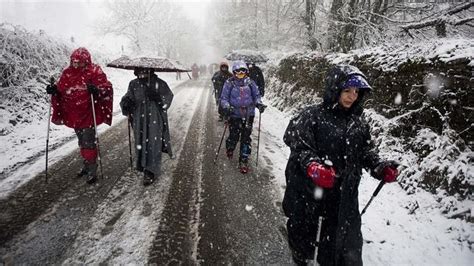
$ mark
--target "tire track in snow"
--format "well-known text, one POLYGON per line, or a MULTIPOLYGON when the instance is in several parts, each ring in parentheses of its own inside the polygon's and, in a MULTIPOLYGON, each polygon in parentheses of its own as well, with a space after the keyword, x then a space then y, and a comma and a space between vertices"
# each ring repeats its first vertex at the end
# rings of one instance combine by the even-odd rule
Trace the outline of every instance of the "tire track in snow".
MULTIPOLYGON (((74 250, 68 254, 74 254, 75 247, 73 245, 74 239, 83 231, 89 230, 90 225, 94 220, 88 221, 93 215, 95 210, 104 199, 115 198, 117 189, 111 190, 112 186, 130 189, 130 184, 137 186, 137 181, 123 184, 120 179, 128 167, 128 148, 126 124, 125 120, 101 134, 101 148, 108 151, 102 153, 104 170, 106 179, 99 180, 98 184, 91 186, 85 184, 84 180, 76 180, 72 178, 76 170, 80 169, 82 162, 76 152, 70 154, 51 167, 51 173, 50 182, 45 183, 42 175, 37 176, 15 191, 7 198, 0 200, 0 207, 2 211, 0 218, 0 257, 19 263, 53 263, 62 261, 67 250, 74 250), (110 191, 110 196, 106 194, 110 191)), ((177 110, 177 115, 170 115, 170 124, 176 123, 180 125, 173 131, 179 139, 174 139, 177 154, 179 151, 181 130, 190 124, 190 119, 186 119, 186 112, 192 111, 198 103, 186 92, 186 86, 179 86, 173 91, 177 96, 182 95, 188 99, 187 107, 172 105, 171 110, 177 110)), ((122 215, 116 222, 120 221, 126 215, 122 215)), ((78 245, 77 249, 84 249, 84 246, 78 245)), ((105 224, 111 220, 105 220, 105 224)), ((179 97, 176 103, 180 102, 179 97)))
POLYGON ((207 100, 210 90, 206 88, 201 94, 197 110, 195 112, 189 129, 186 136, 181 154, 176 168, 171 175, 173 179, 169 190, 168 197, 163 210, 155 238, 149 252, 148 264, 156 263, 160 265, 173 263, 190 264, 195 264, 195 259, 193 255, 195 236, 193 229, 199 218, 199 211, 196 207, 199 200, 199 185, 201 177, 201 171, 202 151, 199 149, 203 147, 202 142, 203 142, 202 133, 204 129, 204 112, 207 100))
MULTIPOLYGON (((112 190, 108 198, 100 205, 89 223, 89 228, 81 233, 81 236, 76 239, 74 246, 66 257, 69 258, 63 263, 70 264, 84 263, 89 264, 105 263, 110 264, 137 264, 145 264, 148 254, 148 250, 154 238, 156 227, 160 220, 163 203, 166 199, 171 180, 171 173, 176 167, 177 162, 165 155, 163 159, 162 174, 152 186, 146 187, 142 185, 143 175, 134 171, 131 175, 129 171, 124 177, 134 179, 133 183, 129 186, 122 188, 118 186, 112 190)), ((200 95, 203 90, 195 88, 196 84, 191 80, 178 91, 174 91, 175 97, 172 105, 168 112, 173 148, 178 157, 180 156, 187 130, 190 126, 192 114, 198 105, 198 98, 194 94, 200 95)))

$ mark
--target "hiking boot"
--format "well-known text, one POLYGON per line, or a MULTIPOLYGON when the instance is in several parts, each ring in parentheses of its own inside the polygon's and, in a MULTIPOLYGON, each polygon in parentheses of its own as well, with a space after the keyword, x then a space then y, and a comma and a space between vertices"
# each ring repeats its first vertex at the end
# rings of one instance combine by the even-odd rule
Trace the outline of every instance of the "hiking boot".
POLYGON ((97 180, 97 170, 98 166, 96 162, 87 162, 84 168, 85 168, 87 172, 87 176, 86 181, 88 184, 92 184, 96 182, 97 180))
POLYGON ((154 174, 148 171, 145 171, 145 173, 143 183, 144 186, 148 186, 152 184, 154 181, 154 174))
POLYGON ((243 175, 244 174, 248 173, 250 169, 247 162, 240 162, 239 165, 240 171, 243 175))
POLYGON ((87 177, 86 182, 89 184, 93 184, 98 180, 96 175, 94 174, 89 174, 87 177))
POLYGON ((87 169, 85 168, 87 167, 83 167, 80 172, 77 173, 76 177, 79 178, 87 175, 88 173, 87 169))
POLYGON ((304 266, 308 265, 307 261, 302 254, 294 250, 290 247, 290 249, 292 253, 292 258, 294 263, 299 266, 304 266))
POLYGON ((230 160, 233 158, 233 150, 227 150, 226 153, 227 158, 230 160))

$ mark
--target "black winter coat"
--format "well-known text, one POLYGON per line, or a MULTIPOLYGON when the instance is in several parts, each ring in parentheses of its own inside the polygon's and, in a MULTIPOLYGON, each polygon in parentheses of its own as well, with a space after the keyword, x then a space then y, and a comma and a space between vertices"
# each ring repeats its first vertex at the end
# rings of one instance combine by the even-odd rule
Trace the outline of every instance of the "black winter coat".
POLYGON ((170 138, 170 134, 167 111, 171 104, 174 96, 167 83, 153 74, 148 80, 144 79, 135 79, 130 81, 127 93, 123 96, 120 104, 122 108, 122 113, 127 116, 131 115, 135 142, 136 165, 139 170, 145 169, 155 174, 156 177, 160 175, 162 152, 167 153, 171 157, 173 157, 170 138))
POLYGON ((260 94, 261 97, 263 97, 265 92, 265 82, 263 73, 261 69, 255 65, 251 66, 253 67, 249 67, 249 77, 257 84, 260 94))
POLYGON ((363 168, 374 170, 380 162, 379 158, 371 140, 367 123, 361 118, 363 93, 359 93, 358 99, 349 110, 344 110, 337 104, 341 90, 340 86, 349 74, 354 74, 350 69, 343 69, 331 76, 331 80, 326 81, 326 89, 323 103, 305 109, 297 117, 290 121, 284 136, 284 142, 290 147, 291 152, 285 172, 287 185, 283 202, 283 208, 286 216, 293 219, 310 219, 317 220, 320 215, 325 216, 321 238, 323 242, 319 250, 318 259, 322 265, 336 265, 341 264, 340 257, 344 250, 358 249, 360 251, 362 247, 362 237, 360 229, 361 222, 358 206, 358 188, 363 168), (336 171, 337 178, 333 189, 325 190, 323 199, 319 201, 314 200, 312 192, 315 187, 306 174, 306 169, 309 163, 313 161, 323 163, 327 160, 331 161, 336 171))
POLYGON ((225 72, 220 70, 216 72, 215 72, 211 79, 213 84, 214 90, 215 95, 217 99, 219 99, 221 95, 223 86, 224 86, 225 81, 231 77, 232 77, 232 74, 228 71, 225 72))

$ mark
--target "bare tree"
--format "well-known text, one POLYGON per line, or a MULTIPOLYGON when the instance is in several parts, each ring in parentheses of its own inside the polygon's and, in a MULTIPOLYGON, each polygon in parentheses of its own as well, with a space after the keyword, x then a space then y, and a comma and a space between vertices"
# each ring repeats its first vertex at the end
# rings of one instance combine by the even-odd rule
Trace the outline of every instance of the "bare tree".
POLYGON ((458 26, 466 24, 474 20, 474 17, 471 13, 469 17, 459 18, 455 17, 454 15, 467 10, 474 6, 474 2, 471 2, 458 5, 447 10, 443 12, 441 16, 433 19, 429 19, 419 22, 414 23, 410 23, 401 27, 401 29, 409 35, 413 37, 410 32, 410 30, 422 29, 428 27, 435 27, 436 32, 438 37, 446 37, 447 34, 446 29, 446 25, 458 26))
POLYGON ((108 2, 107 7, 110 12, 110 16, 106 17, 100 24, 100 32, 104 34, 112 34, 126 37, 133 44, 132 49, 135 54, 139 54, 146 53, 151 54, 184 60, 179 56, 190 56, 195 48, 195 44, 197 43, 196 30, 185 16, 179 6, 168 1, 144 0, 128 0, 126 1, 118 1, 108 2))
POLYGON ((111 11, 110 16, 104 18, 99 24, 98 31, 103 34, 112 34, 126 37, 130 42, 134 44, 133 49, 136 52, 141 52, 145 34, 143 31, 146 25, 151 22, 152 18, 151 12, 155 4, 155 2, 151 0, 129 0, 123 1, 106 2, 106 7, 111 11))

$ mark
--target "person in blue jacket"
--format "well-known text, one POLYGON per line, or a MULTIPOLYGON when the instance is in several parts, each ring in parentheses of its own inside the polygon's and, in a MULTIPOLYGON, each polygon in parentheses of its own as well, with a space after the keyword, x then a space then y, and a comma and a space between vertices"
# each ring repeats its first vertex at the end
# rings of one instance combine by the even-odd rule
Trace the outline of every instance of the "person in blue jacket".
POLYGON ((237 143, 240 138, 240 144, 239 165, 241 173, 246 174, 249 170, 248 163, 251 152, 251 135, 255 113, 255 108, 259 109, 260 113, 263 113, 266 106, 262 102, 258 87, 255 82, 248 77, 249 70, 244 62, 240 61, 235 61, 232 67, 233 76, 227 80, 224 84, 220 98, 220 103, 229 127, 229 134, 226 141, 227 157, 231 160, 237 143))

